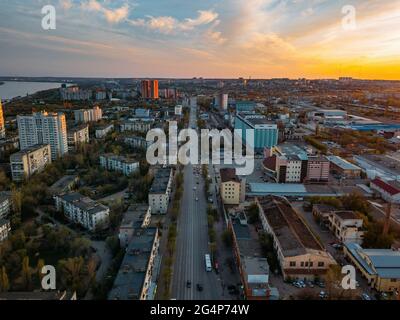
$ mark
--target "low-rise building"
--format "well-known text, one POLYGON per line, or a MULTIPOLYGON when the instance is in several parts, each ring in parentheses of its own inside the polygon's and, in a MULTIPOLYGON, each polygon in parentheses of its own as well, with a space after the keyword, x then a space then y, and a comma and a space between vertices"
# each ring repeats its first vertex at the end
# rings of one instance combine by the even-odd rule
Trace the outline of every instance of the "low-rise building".
POLYGON ((121 124, 120 127, 121 132, 130 131, 134 131, 143 133, 147 133, 151 128, 153 124, 153 121, 135 120, 137 121, 126 121, 121 124))
POLYGON ((324 226, 329 229, 329 216, 332 212, 336 211, 336 208, 332 206, 324 204, 314 204, 312 209, 312 213, 315 219, 319 222, 320 226, 324 226))
POLYGON ((149 201, 149 206, 150 204, 152 214, 166 214, 168 210, 170 199, 171 188, 173 179, 173 170, 170 168, 162 168, 157 171, 155 175, 154 180, 150 189, 148 197, 149 201))
POLYGON ((0 218, 0 243, 8 238, 9 235, 11 231, 11 225, 9 220, 0 218))
POLYGON ((325 183, 329 181, 330 169, 330 163, 328 159, 324 156, 309 156, 308 158, 307 173, 306 181, 309 182, 325 183))
POLYGON ((244 201, 245 197, 245 179, 241 179, 237 176, 234 168, 222 168, 220 172, 221 179, 220 192, 223 203, 229 205, 238 205, 239 203, 244 201))
POLYGON ((239 270, 245 298, 248 300, 271 300, 271 289, 269 285, 269 277, 270 269, 266 258, 262 256, 262 251, 258 241, 257 233, 247 224, 247 220, 244 213, 239 213, 239 217, 232 217, 229 222, 229 228, 232 233, 233 239, 233 248, 235 257, 239 270))
POLYGON ((266 158, 263 163, 264 164, 264 168, 278 183, 303 183, 307 176, 308 162, 308 156, 307 152, 295 144, 290 143, 286 143, 271 148, 267 148, 263 151, 266 158))
POLYGON ((147 204, 135 204, 130 206, 126 212, 124 213, 122 221, 119 228, 119 238, 121 247, 127 248, 134 234, 135 230, 143 229, 148 227, 151 221, 151 207, 147 204))
POLYGON ((339 175, 343 177, 350 178, 350 179, 355 178, 355 179, 360 178, 362 169, 359 167, 342 158, 338 156, 329 156, 327 157, 331 164, 331 171, 335 174, 339 175))
POLYGON ((76 192, 72 193, 68 193, 54 196, 57 211, 63 212, 67 219, 77 224, 78 224, 91 231, 96 231, 108 227, 110 210, 109 208, 95 201, 76 192))
POLYGON ((319 241, 305 222, 285 198, 270 196, 262 198, 257 198, 256 201, 259 207, 259 215, 264 230, 272 236, 273 241, 284 279, 305 279, 313 280, 324 277, 330 266, 336 264, 336 262, 319 241))
POLYGON ((371 189, 375 191, 386 201, 391 203, 400 204, 400 184, 396 181, 389 181, 387 182, 379 178, 375 178, 375 179, 371 181, 370 185, 371 189))
POLYGON ((107 170, 112 171, 117 171, 122 173, 127 176, 128 176, 133 173, 138 171, 140 167, 140 165, 139 161, 133 158, 126 157, 122 156, 118 156, 113 154, 105 154, 100 156, 100 163, 101 167, 107 170))
POLYGON ((68 147, 69 151, 74 151, 75 149, 76 151, 79 146, 89 142, 89 126, 84 124, 82 125, 73 127, 68 129, 67 138, 68 136, 68 147))
POLYGON ((11 194, 10 192, 2 191, 4 192, 0 192, 0 219, 5 218, 8 216, 11 210, 12 205, 11 198, 11 194))
POLYGON ((356 214, 355 212, 351 211, 334 211, 329 214, 329 228, 338 240, 343 243, 348 243, 350 242, 355 243, 362 244, 363 241, 364 231, 362 230, 363 226, 363 219, 356 214))
POLYGON ((153 143, 150 141, 148 141, 144 138, 139 136, 128 136, 124 138, 124 143, 125 143, 133 148, 140 149, 145 149, 145 150, 153 143))
POLYGON ((28 178, 35 173, 43 171, 46 166, 52 162, 50 145, 46 144, 47 145, 35 145, 27 148, 19 152, 15 153, 10 156, 10 161, 12 176, 13 181, 21 181, 28 178))
POLYGON ((364 249, 359 244, 353 243, 348 243, 344 245, 344 253, 346 258, 359 270, 370 286, 380 292, 400 292, 400 251, 396 251, 391 249, 364 249))
POLYGON ((107 136, 107 134, 108 134, 114 130, 114 125, 112 124, 107 124, 109 125, 102 126, 96 129, 95 134, 95 135, 97 139, 101 139, 107 136))
POLYGON ((54 195, 60 194, 62 193, 66 193, 73 190, 78 184, 79 182, 79 176, 75 175, 66 175, 54 183, 50 188, 50 192, 54 195))
POLYGON ((149 228, 136 230, 130 242, 120 268, 116 277, 112 288, 108 296, 108 300, 153 300, 154 298, 156 284, 155 279, 155 275, 158 271, 158 261, 159 233, 157 228, 149 228))

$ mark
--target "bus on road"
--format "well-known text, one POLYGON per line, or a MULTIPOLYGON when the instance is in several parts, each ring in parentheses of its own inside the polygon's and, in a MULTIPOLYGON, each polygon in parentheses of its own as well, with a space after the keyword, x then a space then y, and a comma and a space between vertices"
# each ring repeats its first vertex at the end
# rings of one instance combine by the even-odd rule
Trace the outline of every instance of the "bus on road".
POLYGON ((212 267, 210 255, 208 254, 206 254, 205 257, 205 262, 206 270, 207 272, 211 272, 212 271, 212 267))

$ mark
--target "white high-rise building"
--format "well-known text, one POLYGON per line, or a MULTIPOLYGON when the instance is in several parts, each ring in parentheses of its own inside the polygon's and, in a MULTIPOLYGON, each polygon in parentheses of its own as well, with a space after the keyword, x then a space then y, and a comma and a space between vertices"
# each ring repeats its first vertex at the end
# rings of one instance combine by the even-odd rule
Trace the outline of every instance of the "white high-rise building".
POLYGON ((21 151, 34 145, 41 144, 49 144, 51 149, 51 156, 53 160, 61 157, 68 152, 68 142, 67 133, 66 118, 63 113, 52 113, 43 112, 39 113, 34 113, 28 116, 22 116, 18 115, 17 118, 21 151))
POLYGON ((74 113, 75 119, 75 123, 81 123, 96 122, 101 120, 102 118, 102 110, 100 107, 96 106, 94 108, 90 109, 85 109, 75 110, 74 113))

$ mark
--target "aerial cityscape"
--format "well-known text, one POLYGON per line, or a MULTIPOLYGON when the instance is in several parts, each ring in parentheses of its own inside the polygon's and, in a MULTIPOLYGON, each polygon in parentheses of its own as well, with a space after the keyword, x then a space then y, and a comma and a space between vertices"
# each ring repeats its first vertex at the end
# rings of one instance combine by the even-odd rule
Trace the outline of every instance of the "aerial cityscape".
POLYGON ((215 301, 214 309, 199 302, 198 314, 248 314, 254 303, 315 300, 319 301, 400 300, 400 62, 400 38, 391 31, 400 28, 400 1, 354 0, 351 5, 343 1, 216 0, 120 1, 87 0, 26 1, 2 1, 0 10, 0 300, 154 301, 150 315, 174 315, 180 318, 196 311, 180 308, 179 301, 215 301), (175 307, 168 309, 162 303, 172 303, 175 307))

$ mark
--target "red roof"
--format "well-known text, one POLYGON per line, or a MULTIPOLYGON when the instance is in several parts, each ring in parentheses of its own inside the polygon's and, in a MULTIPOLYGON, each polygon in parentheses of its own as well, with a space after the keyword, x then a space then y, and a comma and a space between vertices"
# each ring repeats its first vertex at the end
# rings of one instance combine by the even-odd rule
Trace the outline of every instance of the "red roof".
POLYGON ((374 179, 371 183, 372 183, 378 187, 379 188, 390 194, 392 196, 400 193, 400 189, 397 188, 393 186, 378 178, 374 179))

